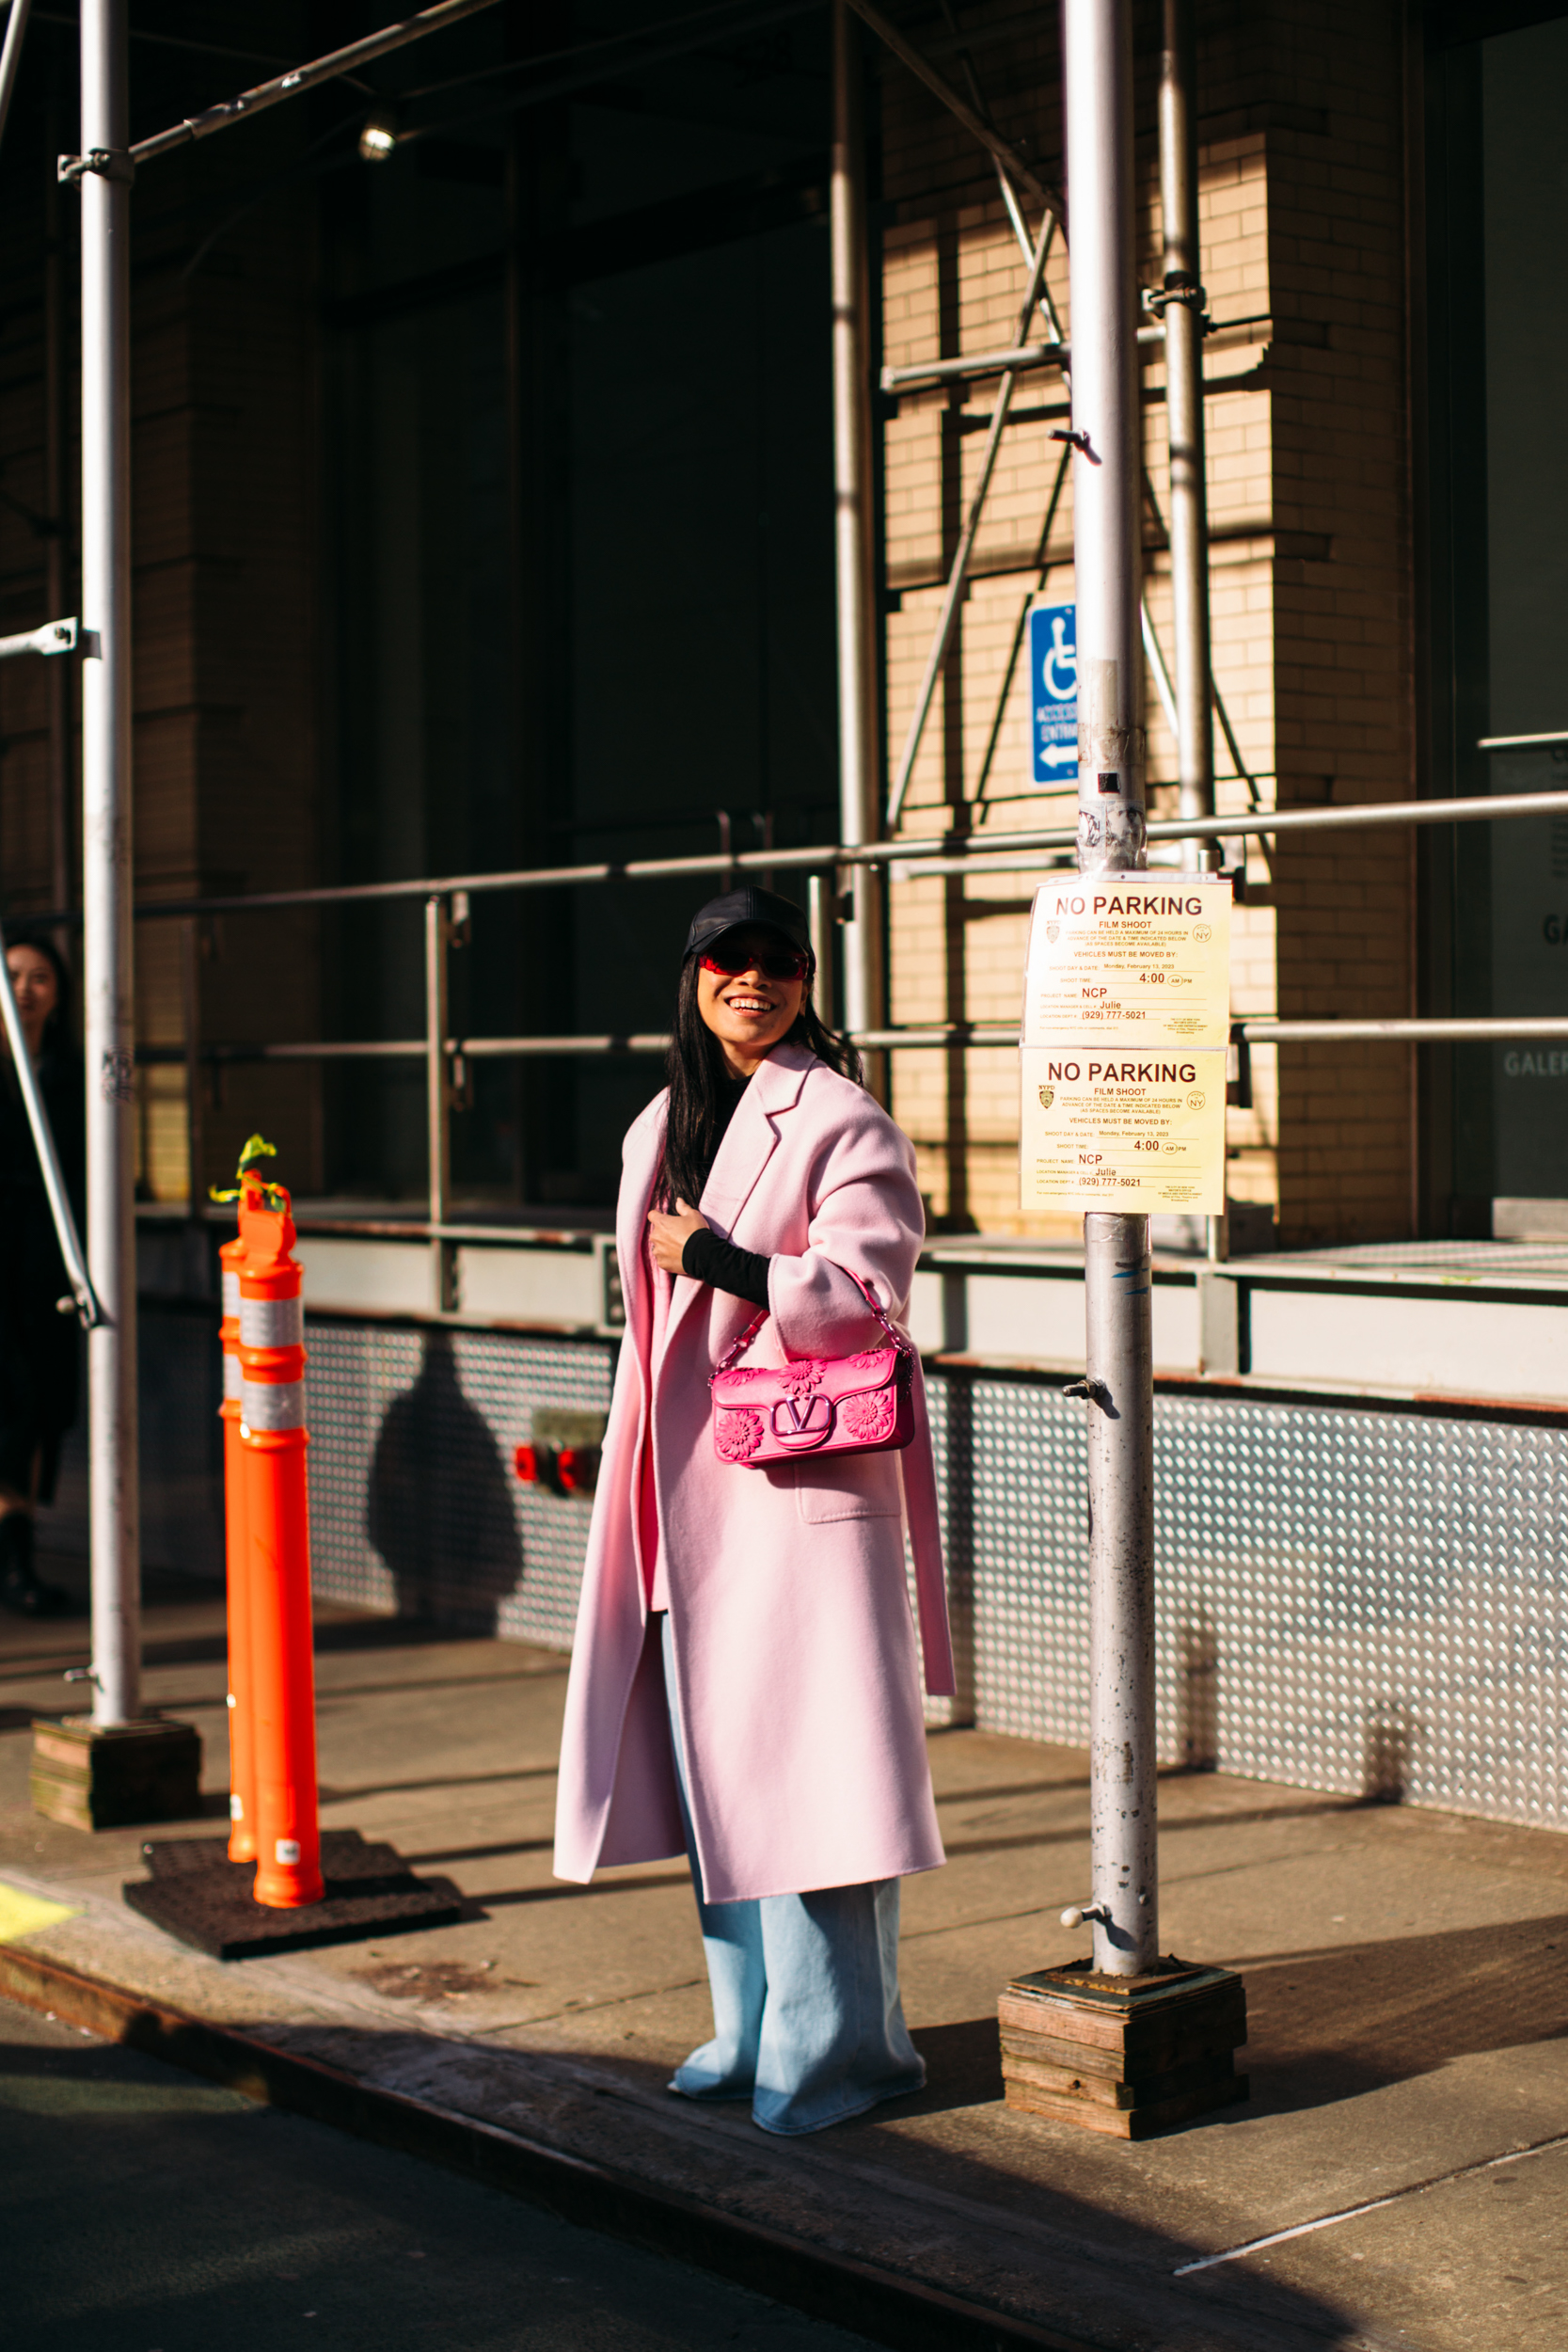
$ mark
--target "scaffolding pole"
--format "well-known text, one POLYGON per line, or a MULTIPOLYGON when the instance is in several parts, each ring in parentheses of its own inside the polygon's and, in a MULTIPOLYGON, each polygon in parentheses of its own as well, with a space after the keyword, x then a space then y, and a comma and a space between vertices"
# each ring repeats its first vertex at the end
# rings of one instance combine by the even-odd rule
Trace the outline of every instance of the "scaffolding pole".
MULTIPOLYGON (((888 823, 895 828, 901 820, 904 804, 939 682, 942 677, 965 595, 969 569, 1007 419, 1017 373, 1009 369, 1002 373, 975 485, 946 583, 943 601, 889 800, 888 823)), ((1016 342, 1020 345, 1044 288, 1045 269, 1057 224, 1055 214, 1048 211, 1043 216, 1039 237, 1029 259, 1030 273, 1016 342)))
POLYGON ((129 195, 126 0, 81 0, 81 150, 97 160, 81 177, 84 969, 89 1275, 103 1318, 88 1337, 90 1528, 95 1725, 105 1727, 133 1724, 140 1714, 139 1572, 134 1136, 129 425, 129 195))
POLYGON ((3 45, 0 49, 0 140, 4 135, 16 82, 32 0, 11 0, 3 45))
MULTIPOLYGON (((1128 0, 1064 0, 1066 134, 1074 225, 1069 264, 1073 351, 1074 513, 1079 699, 1079 866, 1087 874, 1146 866, 1139 571, 1140 424, 1137 373, 1131 32, 1128 0)), ((1090 1798, 1095 1968, 1116 1978, 1144 1975, 1158 1959, 1154 1683, 1151 1292, 1148 1216, 1093 1213, 1085 1216, 1091 1625, 1090 1798)))
MULTIPOLYGON (((835 530, 841 834, 844 844, 859 848, 879 834, 878 673, 876 633, 869 304, 863 117, 857 25, 846 0, 832 0, 833 67, 831 222, 835 530)), ((877 866, 863 863, 851 868, 851 916, 843 928, 843 1021, 850 1029, 879 1029, 885 1022, 883 934, 884 876, 877 866)))
MULTIPOLYGON (((59 183, 52 179, 46 189, 43 344, 43 475, 45 535, 45 609, 55 615, 69 611, 70 504, 66 489, 65 330, 59 183)), ((62 661, 44 672, 48 738, 47 758, 52 894, 56 907, 69 908, 74 898, 73 874, 71 678, 69 667, 62 661)), ((55 933, 61 955, 70 955, 69 934, 63 925, 55 933)), ((53 86, 50 94, 49 131, 55 133, 57 109, 53 86)))
MULTIPOLYGON (((1485 1017, 1236 1021, 1231 1024, 1231 1041, 1251 1044, 1341 1042, 1568 1042, 1568 1016, 1485 1017)), ((433 1058, 428 1037, 409 1040, 202 1043, 193 1055, 188 1044, 146 1045, 137 1052, 138 1065, 222 1067, 260 1063, 422 1061, 429 1080, 433 1058)), ((455 1093, 457 1067, 483 1059, 597 1058, 608 1057, 664 1057, 672 1041, 666 1032, 514 1036, 448 1036, 441 1051, 452 1068, 448 1083, 455 1093)), ((912 1024, 873 1031, 845 1031, 848 1041, 863 1052, 1017 1048, 1022 1041, 1016 1024, 962 1021, 912 1024)))
MULTIPOLYGON (((1165 326, 1166 410, 1169 472, 1169 532, 1173 600, 1176 729, 1181 817, 1197 818, 1213 813, 1214 801, 1202 356, 1204 294, 1200 279, 1192 0, 1164 0, 1163 43, 1159 100, 1159 140, 1164 251, 1162 306, 1165 326)), ((1187 864, 1198 869, 1214 855, 1195 840, 1187 853, 1187 864)))
MULTIPOLYGON (((436 893, 486 894, 721 875, 729 879, 775 871, 798 873, 860 864, 896 866, 910 881, 954 871, 991 872, 1053 865, 1055 858, 1035 853, 1075 850, 1077 826, 1054 825, 983 835, 940 834, 868 843, 858 848, 844 843, 553 866, 473 872, 458 875, 142 902, 134 909, 137 920, 152 921, 274 912, 290 909, 422 899, 436 893)), ((1145 830, 1149 844, 1205 837, 1262 836, 1568 816, 1568 790, 1465 799, 1328 804, 1226 814, 1198 818, 1148 819, 1145 830)), ((50 924, 71 920, 70 909, 58 908, 33 918, 50 924)))
MULTIPOLYGON (((1166 411, 1175 681, 1173 699, 1148 628, 1149 649, 1178 749, 1179 811, 1184 818, 1211 816, 1215 808, 1202 342, 1206 304, 1200 271, 1193 0, 1163 0, 1163 33, 1158 116, 1164 273, 1157 303, 1165 323, 1166 411)), ((1207 1255, 1215 1263, 1228 1256, 1227 1209, 1206 1218, 1207 1255)), ((1193 871, 1219 866, 1218 844, 1193 838, 1183 845, 1183 864, 1193 871)))

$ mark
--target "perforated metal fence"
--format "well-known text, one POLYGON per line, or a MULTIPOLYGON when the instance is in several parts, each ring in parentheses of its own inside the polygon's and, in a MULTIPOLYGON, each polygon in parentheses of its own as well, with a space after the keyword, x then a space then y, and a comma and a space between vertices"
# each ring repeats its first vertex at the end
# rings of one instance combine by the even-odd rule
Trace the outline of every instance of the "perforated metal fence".
POLYGON ((589 1500, 519 1483, 514 1471, 514 1450, 532 1438, 532 1413, 538 1406, 608 1411, 615 1351, 610 1343, 550 1341, 436 1327, 389 1327, 309 1317, 307 1327, 313 1583, 322 1596, 569 1649, 571 1645, 590 1509, 589 1500))
MULTIPOLYGON (((1320 1788, 1464 1809, 1544 1825, 1568 1826, 1564 1701, 1568 1696, 1568 1430, 1552 1422, 1467 1421, 1414 1412, 1162 1393, 1155 1405, 1157 1667, 1161 1758, 1320 1788)), ((1018 1379, 958 1376, 931 1382, 951 1565, 973 1592, 974 1720, 990 1729, 1082 1745, 1088 1736, 1088 1641, 1085 1408, 1054 1389, 1018 1379)))
MULTIPOLYGON (((1275 1780, 1568 1827, 1565 1715, 1568 1699, 1568 1425, 1546 1417, 1477 1418, 1166 1391, 1156 1398, 1158 1679, 1161 1756, 1275 1780)), ((531 1438, 536 1406, 607 1409, 614 1360, 611 1343, 312 1316, 308 1322, 313 1578, 321 1596, 566 1648, 571 1641, 590 1505, 515 1480, 512 1453, 531 1438)), ((1002 1732, 1082 1745, 1086 1738, 1088 1642, 1084 1406, 1026 1375, 952 1372, 928 1380, 964 1704, 929 1710, 1002 1732)), ((211 1318, 152 1311, 143 1317, 144 1502, 149 1560, 210 1575, 222 1572, 217 1354, 211 1318)), ((52 1521, 65 1549, 85 1544, 85 1487, 73 1457, 52 1521)))

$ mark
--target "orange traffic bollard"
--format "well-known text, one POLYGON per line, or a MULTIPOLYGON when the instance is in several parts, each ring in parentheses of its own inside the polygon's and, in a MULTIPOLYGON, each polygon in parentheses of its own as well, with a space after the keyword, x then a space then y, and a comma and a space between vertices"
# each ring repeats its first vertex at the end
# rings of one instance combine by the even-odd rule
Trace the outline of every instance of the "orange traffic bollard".
POLYGON ((323 1899, 318 1821, 304 1391, 302 1269, 292 1254, 295 1234, 288 1191, 245 1172, 241 1185, 240 1237, 246 1255, 240 1270, 241 1440, 249 1570, 257 1862, 254 1899, 273 1908, 301 1907, 323 1899))
POLYGON ((244 1242, 236 1239, 220 1248, 224 1394, 219 1415, 223 1421, 229 1682, 228 1700, 230 1778, 229 1861, 253 1863, 257 1857, 250 1609, 250 1568, 245 1504, 245 1456, 241 1438, 240 1270, 245 1256, 244 1242))

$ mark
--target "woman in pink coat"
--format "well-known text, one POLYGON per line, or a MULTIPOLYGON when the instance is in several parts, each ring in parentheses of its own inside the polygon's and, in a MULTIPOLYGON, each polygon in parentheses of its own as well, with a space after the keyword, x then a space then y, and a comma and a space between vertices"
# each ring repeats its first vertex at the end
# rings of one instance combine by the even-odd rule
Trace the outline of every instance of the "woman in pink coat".
POLYGON ((812 1008, 809 932, 799 908, 774 894, 747 887, 708 902, 692 921, 681 974, 669 1085, 626 1135, 617 1229, 626 1320, 591 1529, 563 1728, 555 1870, 585 1883, 598 1867, 690 1855, 714 2003, 715 2037, 679 2067, 671 2088, 697 2100, 750 2100, 755 2122, 775 2133, 810 2132, 923 2086, 924 2069, 903 2021, 895 1973, 900 1876, 942 1863, 925 1747, 918 1653, 905 1579, 904 1525, 912 1544, 927 1690, 950 1693, 953 1683, 932 1465, 923 1401, 909 1449, 748 1468, 719 1460, 711 1431, 710 1374, 762 1308, 769 1314, 751 1360, 842 1356, 885 1343, 861 1285, 895 1319, 904 1315, 925 1225, 910 1142, 863 1088, 853 1053, 826 1032, 812 1008))

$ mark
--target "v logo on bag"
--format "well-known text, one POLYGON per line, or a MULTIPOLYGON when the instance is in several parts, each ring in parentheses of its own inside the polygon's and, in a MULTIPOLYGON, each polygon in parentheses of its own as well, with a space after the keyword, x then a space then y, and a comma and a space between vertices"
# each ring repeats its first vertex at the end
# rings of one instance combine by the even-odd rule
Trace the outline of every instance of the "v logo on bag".
POLYGON ((819 1393, 801 1398, 788 1396, 775 1402, 771 1415, 773 1435, 784 1444, 803 1446, 820 1444, 831 1434, 834 1418, 834 1408, 830 1399, 819 1393))

